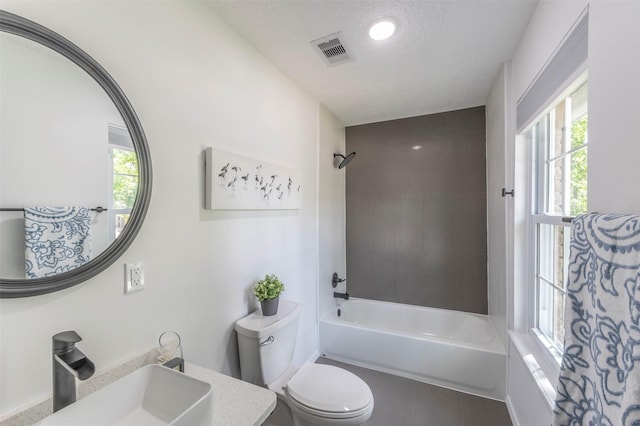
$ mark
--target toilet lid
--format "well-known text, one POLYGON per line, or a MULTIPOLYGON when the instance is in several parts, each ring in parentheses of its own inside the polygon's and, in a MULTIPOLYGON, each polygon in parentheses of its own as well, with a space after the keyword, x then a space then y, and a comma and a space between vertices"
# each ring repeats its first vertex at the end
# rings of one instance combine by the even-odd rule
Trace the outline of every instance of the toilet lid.
POLYGON ((343 369, 328 365, 310 363, 303 366, 287 384, 287 393, 298 402, 319 411, 338 413, 346 413, 361 410, 369 405, 372 399, 372 394, 370 389, 364 381, 355 375, 343 369))

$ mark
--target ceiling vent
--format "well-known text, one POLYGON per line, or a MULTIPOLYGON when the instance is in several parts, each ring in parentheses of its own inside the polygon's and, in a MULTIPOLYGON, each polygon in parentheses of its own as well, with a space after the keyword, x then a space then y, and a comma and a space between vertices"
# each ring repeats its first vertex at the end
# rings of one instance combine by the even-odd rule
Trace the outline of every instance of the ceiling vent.
POLYGON ((312 47, 318 52, 326 64, 331 66, 340 64, 354 60, 349 54, 347 49, 343 41, 343 37, 340 31, 338 32, 318 39, 311 42, 312 47))

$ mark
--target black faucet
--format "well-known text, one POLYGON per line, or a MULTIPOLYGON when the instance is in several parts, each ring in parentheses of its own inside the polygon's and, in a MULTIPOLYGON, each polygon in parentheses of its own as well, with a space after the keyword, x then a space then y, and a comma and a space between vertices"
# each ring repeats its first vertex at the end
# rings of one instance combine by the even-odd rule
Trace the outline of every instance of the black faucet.
POLYGON ((333 296, 335 297, 333 298, 341 298, 347 300, 349 299, 349 293, 347 292, 344 293, 334 292, 333 296))
POLYGON ((172 359, 162 364, 162 365, 171 369, 177 370, 183 373, 184 373, 185 370, 184 359, 180 357, 176 357, 172 359))
POLYGON ((66 331, 57 334, 52 337, 53 363, 53 411, 55 412, 76 401, 76 377, 80 380, 86 380, 94 374, 95 370, 95 365, 74 345, 83 339, 74 331, 66 331))

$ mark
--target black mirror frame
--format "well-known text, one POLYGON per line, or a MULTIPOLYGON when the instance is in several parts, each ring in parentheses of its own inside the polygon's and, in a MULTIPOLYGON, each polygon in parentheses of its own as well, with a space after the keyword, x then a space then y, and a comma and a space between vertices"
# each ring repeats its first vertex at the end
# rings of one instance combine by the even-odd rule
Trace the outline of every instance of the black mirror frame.
POLYGON ((138 160, 139 172, 139 180, 136 197, 129 220, 119 237, 104 251, 86 264, 71 271, 53 276, 33 279, 8 279, 0 278, 0 298, 11 298, 35 296, 53 292, 74 286, 95 276, 114 263, 126 250, 134 240, 142 225, 150 203, 152 183, 152 171, 150 154, 145 134, 132 106, 118 85, 102 66, 80 48, 62 36, 36 23, 6 11, 0 9, 0 30, 32 40, 59 53, 87 72, 105 91, 114 103, 121 115, 130 134, 138 160))

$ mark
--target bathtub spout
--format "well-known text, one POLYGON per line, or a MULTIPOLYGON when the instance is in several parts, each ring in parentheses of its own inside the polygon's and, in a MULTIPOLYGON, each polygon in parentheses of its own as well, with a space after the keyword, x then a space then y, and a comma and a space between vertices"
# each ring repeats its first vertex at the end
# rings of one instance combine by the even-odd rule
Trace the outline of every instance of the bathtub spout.
POLYGON ((344 293, 334 292, 334 298, 341 298, 347 300, 349 299, 349 293, 347 292, 344 293))

